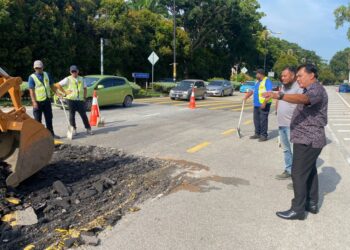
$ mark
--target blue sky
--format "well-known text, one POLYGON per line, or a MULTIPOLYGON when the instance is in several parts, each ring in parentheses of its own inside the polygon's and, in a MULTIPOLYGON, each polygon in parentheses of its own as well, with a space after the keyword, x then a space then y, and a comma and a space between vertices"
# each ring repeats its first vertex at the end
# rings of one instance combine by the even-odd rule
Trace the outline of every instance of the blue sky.
POLYGON ((343 0, 259 0, 261 7, 261 11, 267 15, 260 20, 266 27, 274 32, 281 32, 281 35, 274 35, 276 36, 289 41, 294 42, 306 49, 313 50, 325 60, 330 60, 335 53, 347 47, 350 47, 350 42, 347 38, 347 30, 350 25, 347 24, 337 30, 335 27, 335 20, 333 12, 339 5, 348 5, 349 1, 343 0))

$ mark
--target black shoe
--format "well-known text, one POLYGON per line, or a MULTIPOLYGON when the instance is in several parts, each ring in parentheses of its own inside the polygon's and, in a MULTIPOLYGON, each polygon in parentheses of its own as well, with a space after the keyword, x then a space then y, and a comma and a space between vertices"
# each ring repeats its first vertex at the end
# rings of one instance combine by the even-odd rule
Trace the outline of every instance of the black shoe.
POLYGON ((263 136, 261 136, 258 141, 261 142, 267 141, 269 139, 267 137, 263 136))
POLYGON ((307 209, 305 210, 313 214, 317 214, 319 212, 318 207, 318 206, 317 202, 311 201, 307 202, 305 209, 307 209))
POLYGON ((287 171, 285 171, 281 174, 275 176, 277 177, 274 177, 278 180, 284 180, 289 179, 291 178, 291 174, 287 171))
POLYGON ((250 136, 250 139, 259 139, 260 137, 260 135, 256 135, 256 134, 252 136, 250 136))
POLYGON ((53 135, 53 138, 56 139, 61 139, 61 137, 57 135, 53 135))
POLYGON ((304 220, 305 218, 305 213, 303 212, 299 212, 299 213, 294 211, 292 209, 282 212, 276 212, 276 215, 281 218, 283 219, 290 220, 304 220))

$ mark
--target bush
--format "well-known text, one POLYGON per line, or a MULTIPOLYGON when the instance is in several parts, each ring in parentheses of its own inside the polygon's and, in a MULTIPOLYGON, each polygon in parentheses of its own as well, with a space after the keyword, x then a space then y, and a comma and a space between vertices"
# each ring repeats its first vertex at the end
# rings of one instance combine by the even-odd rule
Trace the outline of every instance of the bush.
POLYGON ((220 77, 214 77, 212 78, 211 78, 207 80, 208 82, 212 81, 221 80, 226 80, 224 78, 220 77))
POLYGON ((241 82, 231 81, 231 84, 235 90, 239 90, 240 86, 241 86, 241 82))
POLYGON ((247 74, 240 73, 240 74, 237 75, 239 76, 233 75, 231 77, 231 81, 244 82, 254 79, 247 74))
POLYGON ((175 83, 163 82, 155 82, 154 84, 153 82, 153 87, 154 91, 158 92, 163 93, 169 94, 170 90, 176 86, 176 84, 175 83))
POLYGON ((136 96, 138 95, 141 89, 141 87, 135 83, 133 82, 129 82, 129 83, 132 88, 133 95, 136 96))

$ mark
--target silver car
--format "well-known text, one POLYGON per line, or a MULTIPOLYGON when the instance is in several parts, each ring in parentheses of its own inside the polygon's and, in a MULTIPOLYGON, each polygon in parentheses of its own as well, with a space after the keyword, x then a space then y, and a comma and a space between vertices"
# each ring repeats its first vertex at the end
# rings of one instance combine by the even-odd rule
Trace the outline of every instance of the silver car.
POLYGON ((215 81, 211 81, 207 86, 207 95, 210 96, 222 96, 222 97, 227 95, 232 96, 234 92, 234 89, 230 81, 226 80, 213 80, 215 81))
POLYGON ((169 97, 173 100, 177 99, 190 100, 191 95, 192 91, 192 87, 194 87, 194 92, 196 100, 198 98, 205 99, 206 95, 206 89, 205 84, 203 80, 195 80, 187 79, 189 80, 184 80, 177 84, 177 86, 170 90, 169 97))

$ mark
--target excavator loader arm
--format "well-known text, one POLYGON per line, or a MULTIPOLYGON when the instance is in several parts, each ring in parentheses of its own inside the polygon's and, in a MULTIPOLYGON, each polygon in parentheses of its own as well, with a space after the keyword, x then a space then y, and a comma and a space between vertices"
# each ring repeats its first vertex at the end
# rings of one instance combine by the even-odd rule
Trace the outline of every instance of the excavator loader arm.
POLYGON ((21 104, 20 84, 22 83, 22 79, 18 77, 11 77, 6 74, 2 74, 3 71, 0 67, 0 99, 7 91, 10 95, 14 108, 7 112, 3 112, 0 108, 0 161, 6 161, 10 166, 10 175, 7 177, 6 182, 8 186, 16 187, 23 181, 44 167, 50 162, 54 149, 54 141, 50 132, 40 123, 31 118, 26 112, 26 109, 21 104))

